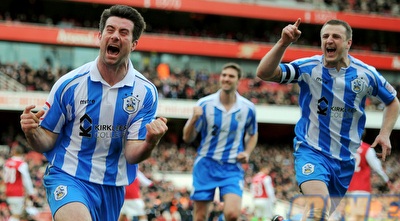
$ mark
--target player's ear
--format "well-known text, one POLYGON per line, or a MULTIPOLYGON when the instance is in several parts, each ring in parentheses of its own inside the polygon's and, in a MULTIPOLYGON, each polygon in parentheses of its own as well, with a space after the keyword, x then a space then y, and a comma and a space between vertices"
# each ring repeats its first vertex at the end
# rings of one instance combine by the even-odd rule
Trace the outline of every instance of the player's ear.
POLYGON ((131 48, 131 51, 132 53, 135 49, 138 43, 138 40, 134 40, 131 48))
POLYGON ((347 40, 347 45, 346 49, 349 50, 352 44, 352 39, 348 39, 350 40, 347 40))

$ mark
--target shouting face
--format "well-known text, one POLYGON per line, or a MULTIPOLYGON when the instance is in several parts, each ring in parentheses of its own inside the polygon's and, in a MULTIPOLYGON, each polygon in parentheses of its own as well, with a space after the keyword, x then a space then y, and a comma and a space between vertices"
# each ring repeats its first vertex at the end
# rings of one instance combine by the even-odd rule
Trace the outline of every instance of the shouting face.
POLYGON ((132 33, 134 28, 133 22, 127 19, 126 19, 113 16, 107 19, 104 30, 100 33, 99 37, 100 41, 100 58, 105 64, 110 65, 120 65, 125 63, 127 59, 129 59, 130 54, 135 48, 137 44, 137 41, 133 41, 132 33))
POLYGON ((351 46, 352 40, 346 37, 346 30, 344 26, 340 25, 332 25, 328 24, 323 27, 321 31, 321 48, 324 54, 324 65, 329 68, 335 68, 339 69, 342 67, 348 67, 348 52, 351 46))

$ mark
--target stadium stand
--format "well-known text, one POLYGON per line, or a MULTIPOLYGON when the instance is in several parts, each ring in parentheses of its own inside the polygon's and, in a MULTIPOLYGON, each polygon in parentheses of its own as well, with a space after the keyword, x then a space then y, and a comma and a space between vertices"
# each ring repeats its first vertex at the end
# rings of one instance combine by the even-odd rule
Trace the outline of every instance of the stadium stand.
POLYGON ((0 90, 17 91, 26 91, 26 89, 25 85, 21 83, 9 76, 1 72, 0 73, 0 90))

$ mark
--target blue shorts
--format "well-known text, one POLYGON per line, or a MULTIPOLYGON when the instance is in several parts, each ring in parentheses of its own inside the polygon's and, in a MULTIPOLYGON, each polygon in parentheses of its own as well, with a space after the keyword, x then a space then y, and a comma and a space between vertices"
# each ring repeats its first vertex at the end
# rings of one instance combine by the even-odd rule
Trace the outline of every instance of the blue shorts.
POLYGON ((124 186, 112 186, 102 185, 78 179, 64 172, 60 169, 53 166, 48 166, 43 180, 44 186, 46 189, 47 200, 49 204, 53 217, 59 208, 68 203, 75 202, 79 202, 85 205, 90 212, 93 221, 108 220, 118 220, 119 215, 124 199, 124 186))
POLYGON ((232 193, 238 195, 242 197, 243 192, 244 176, 244 171, 240 163, 224 163, 216 161, 210 158, 202 157, 198 157, 194 163, 193 172, 193 187, 192 192, 190 198, 196 201, 213 201, 216 189, 219 188, 220 196, 220 200, 223 201, 223 197, 225 194, 232 193))
POLYGON ((355 160, 345 161, 341 161, 334 158, 329 157, 323 154, 319 151, 313 148, 301 146, 294 153, 295 165, 296 179, 299 186, 306 181, 314 180, 318 180, 323 181, 327 185, 329 193, 331 197, 343 197, 347 190, 351 180, 354 173, 355 165, 355 160))

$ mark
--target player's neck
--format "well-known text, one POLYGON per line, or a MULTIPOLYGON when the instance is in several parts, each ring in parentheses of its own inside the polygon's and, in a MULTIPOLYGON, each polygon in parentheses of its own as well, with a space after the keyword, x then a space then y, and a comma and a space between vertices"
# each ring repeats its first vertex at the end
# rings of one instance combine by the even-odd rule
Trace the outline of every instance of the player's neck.
POLYGON ((126 75, 128 71, 128 64, 120 65, 108 65, 99 62, 97 66, 100 73, 103 79, 111 86, 112 86, 121 81, 126 75))
POLYGON ((227 111, 229 111, 232 106, 236 103, 236 93, 233 91, 226 91, 222 90, 220 94, 220 101, 227 111))

